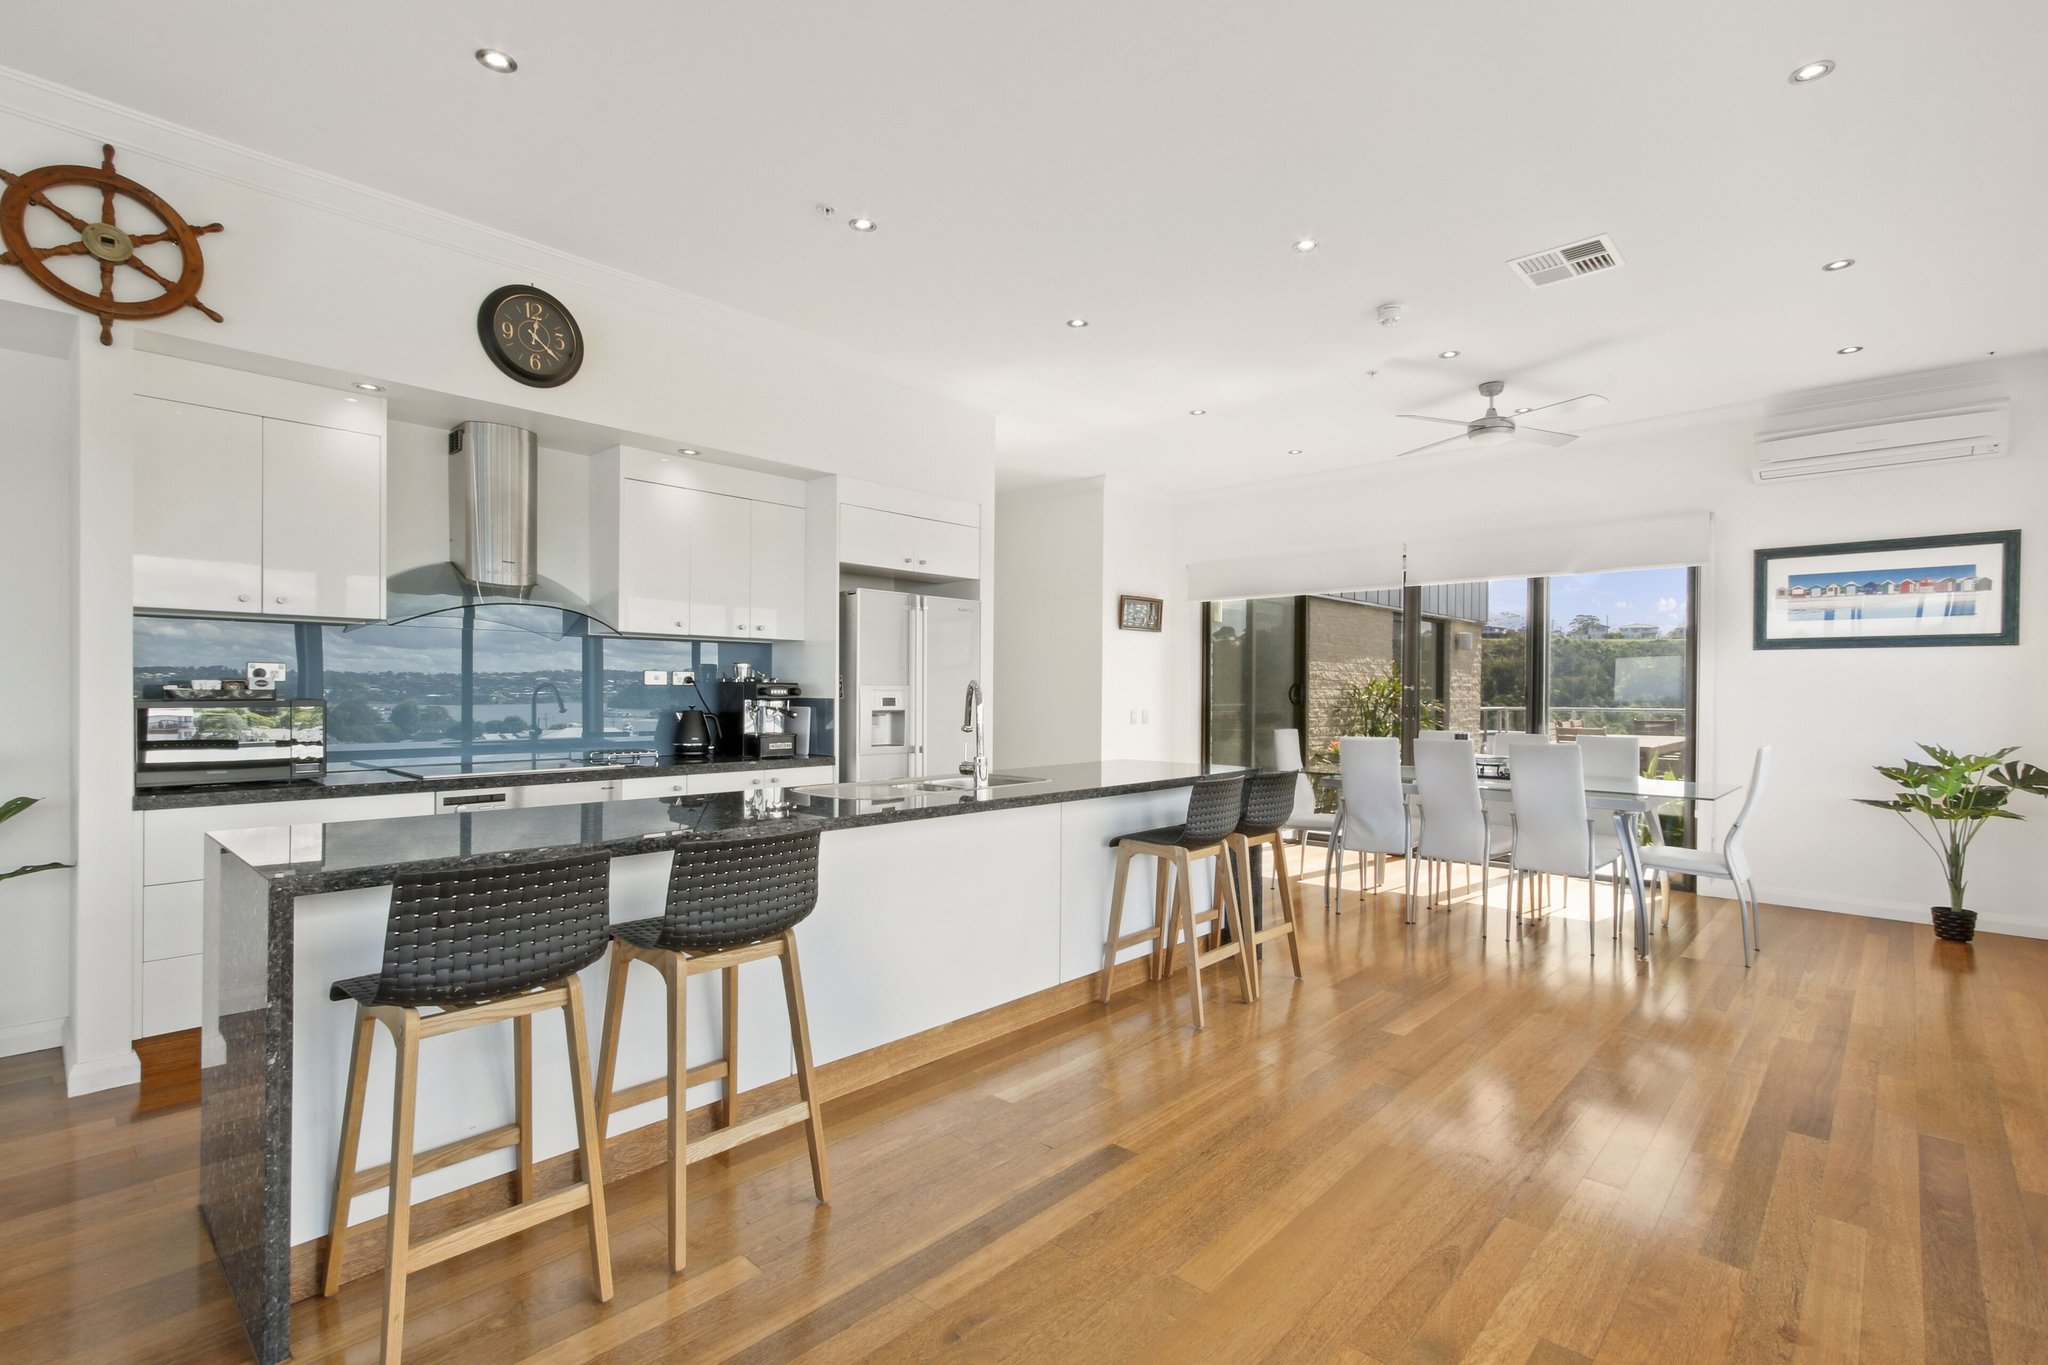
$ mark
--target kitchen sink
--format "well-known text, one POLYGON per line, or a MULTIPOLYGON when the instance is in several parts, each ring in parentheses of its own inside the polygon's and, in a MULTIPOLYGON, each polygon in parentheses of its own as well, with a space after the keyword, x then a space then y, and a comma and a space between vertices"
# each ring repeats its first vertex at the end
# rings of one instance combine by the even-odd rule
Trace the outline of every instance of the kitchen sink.
MULTIPOLYGON (((956 777, 923 778, 890 784, 895 788, 937 792, 970 791, 977 789, 972 776, 963 775, 956 777)), ((987 787, 991 788, 1035 784, 1049 780, 1001 773, 991 773, 987 779, 987 787)))

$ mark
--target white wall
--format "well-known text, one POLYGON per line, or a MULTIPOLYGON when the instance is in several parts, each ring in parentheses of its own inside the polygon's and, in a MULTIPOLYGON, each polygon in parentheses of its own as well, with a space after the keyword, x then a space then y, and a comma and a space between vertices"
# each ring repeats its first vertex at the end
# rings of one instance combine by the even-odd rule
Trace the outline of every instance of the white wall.
MULTIPOLYGON (((79 341, 50 391, 67 395, 72 503, 70 630, 48 666, 21 670, 40 686, 75 675, 78 715, 94 722, 71 727, 76 826, 96 844, 76 876, 72 937, 93 950, 73 957, 66 1068, 73 1093, 134 1079, 135 996, 130 737, 120 719, 132 690, 128 395, 135 346, 336 385, 361 378, 386 384, 394 400, 446 409, 451 397, 478 416, 554 429, 602 429, 641 444, 694 447, 821 473, 842 474, 980 505, 985 528, 993 517, 993 419, 975 395, 934 388, 848 348, 503 234, 209 139, 134 112, 0 72, 0 139, 9 166, 96 162, 103 140, 119 147, 122 172, 161 193, 193 222, 222 221, 227 230, 206 238, 205 301, 227 319, 217 325, 191 310, 143 324, 119 323, 112 348, 97 345, 96 323, 63 309, 16 269, 0 270, 0 305, 57 317, 79 341), (529 281, 558 294, 579 317, 590 351, 577 380, 557 390, 528 390, 496 372, 475 339, 475 310, 493 287, 529 281)), ((445 539, 423 497, 413 516, 395 501, 394 528, 406 544, 445 539)), ((581 482, 552 479, 553 459, 543 461, 544 525, 585 496, 581 482)), ((65 954, 47 944, 13 955, 26 976, 61 982, 65 954)), ((395 431, 395 456, 442 439, 431 426, 395 431)), ((23 742, 10 720, 4 743, 23 742)), ((4 500, 20 505, 10 476, 4 500)))
POLYGON ((1104 582, 1102 557, 1103 505, 1099 480, 999 496, 995 509, 995 575, 1006 588, 1005 610, 994 640, 995 694, 1003 699, 1000 738, 990 751, 999 763, 1013 767, 1094 760, 1102 755, 1102 702, 1103 642, 1098 622, 1104 582))
MULTIPOLYGON (((0 348, 0 576, 6 586, 4 616, 8 650, 0 687, 0 800, 23 795, 42 797, 42 804, 0 826, 0 871, 47 861, 73 862, 71 740, 75 722, 71 677, 73 638, 70 601, 57 585, 68 580, 72 550, 70 360, 0 348)), ((58 1045, 69 1006, 70 914, 74 876, 68 869, 0 882, 0 927, 8 948, 0 964, 0 1057, 58 1045)), ((124 718, 115 715, 105 724, 119 728, 124 718)))
POLYGON ((1173 690, 1174 669, 1182 662, 1177 646, 1186 628, 1185 612, 1166 611, 1162 633, 1126 631, 1117 627, 1118 600, 1124 594, 1165 599, 1171 604, 1176 597, 1171 507, 1163 501, 1112 481, 1103 488, 1102 598, 1094 620, 1102 635, 1102 754, 1104 758, 1167 760, 1176 757, 1168 700, 1173 690))
MULTIPOLYGON (((1765 901, 1919 920, 1944 891, 1932 857, 1892 816, 1852 804, 1852 797, 1885 793, 1870 765, 1906 757, 1917 740, 1982 751, 2016 743, 2032 760, 2048 764, 2048 710, 2039 703, 2048 666, 2048 358, 2037 355, 1985 365, 1981 377, 2013 399, 2011 457, 1942 469, 1878 472, 1762 488, 1747 475, 1756 419, 1730 418, 1653 435, 1582 443, 1560 451, 1512 451, 1383 465, 1315 482, 1240 488, 1177 509, 1180 563, 1220 558, 1214 546, 1286 547, 1308 557, 1363 540, 1432 541, 1473 534, 1481 516, 1561 526, 1703 508, 1713 513, 1713 550, 1703 577, 1700 700, 1703 776, 1743 783, 1756 746, 1773 744, 1777 771, 1750 850, 1765 901), (1753 552, 1758 548, 2014 527, 2023 531, 2020 645, 2007 648, 1754 651, 1751 646, 1753 552)), ((2048 802, 2021 803, 2035 824, 1990 828, 1973 853, 1970 900, 1986 930, 2048 936, 2048 905, 2039 894, 2048 874, 2048 802)), ((1189 631, 1175 671, 1175 743, 1180 756, 1193 758, 1199 723, 1199 640, 1189 631)), ((1913 398, 1888 396, 1910 384, 1867 386, 1869 412, 1896 411, 1913 398)))

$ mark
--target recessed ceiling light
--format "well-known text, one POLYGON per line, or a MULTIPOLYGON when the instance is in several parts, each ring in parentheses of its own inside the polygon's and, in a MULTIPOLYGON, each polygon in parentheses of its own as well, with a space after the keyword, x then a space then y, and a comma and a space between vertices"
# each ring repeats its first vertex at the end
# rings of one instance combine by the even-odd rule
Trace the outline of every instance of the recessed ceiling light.
POLYGON ((1315 239, 1303 238, 1294 242, 1293 249, 1299 253, 1306 253, 1315 250, 1318 244, 1315 239))
POLYGON ((1853 345, 1844 347, 1838 349, 1836 353, 1840 355, 1849 355, 1858 353, 1866 349, 1860 345, 1853 345))
POLYGON ((1196 416, 1206 415, 1206 409, 1195 409, 1189 410, 1189 415, 1196 416))
POLYGON ((382 386, 365 381, 358 381, 352 386, 358 389, 367 392, 383 392, 382 386))
POLYGON ((508 54, 499 50, 487 48, 482 48, 475 51, 475 59, 488 70, 498 74, 509 74, 518 70, 518 63, 508 54))
POLYGON ((878 227, 874 220, 864 217, 856 217, 848 220, 848 225, 853 231, 864 233, 872 232, 878 227))
POLYGON ((1458 357, 1462 352, 1454 349, 1439 351, 1439 358, 1449 359, 1458 357))
POLYGON ((1068 328, 1077 329, 1089 327, 1090 323, 1088 319, 1076 317, 1068 319, 1065 324, 1068 328))
POLYGON ((1788 78, 1791 83, 1800 84, 1816 81, 1830 74, 1835 68, 1835 64, 1832 60, 1822 59, 1804 64, 1793 70, 1788 78))
POLYGON ((699 454, 698 450, 694 448, 679 448, 679 453, 686 456, 695 456, 699 454))
POLYGON ((1856 262, 1854 258, 1840 258, 1826 263, 1822 268, 1824 272, 1837 272, 1852 267, 1856 262))
POLYGON ((1300 455, 1304 453, 1302 449, 1290 449, 1287 453, 1290 455, 1300 455))

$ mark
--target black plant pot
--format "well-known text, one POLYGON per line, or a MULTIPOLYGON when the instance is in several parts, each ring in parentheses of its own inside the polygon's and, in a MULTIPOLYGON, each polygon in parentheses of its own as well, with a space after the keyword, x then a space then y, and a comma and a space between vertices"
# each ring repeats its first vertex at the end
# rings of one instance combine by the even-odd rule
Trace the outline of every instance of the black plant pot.
POLYGON ((1931 910, 1934 928, 1938 940, 1966 943, 1973 941, 1978 913, 1970 910, 1956 910, 1946 906, 1933 906, 1931 910))

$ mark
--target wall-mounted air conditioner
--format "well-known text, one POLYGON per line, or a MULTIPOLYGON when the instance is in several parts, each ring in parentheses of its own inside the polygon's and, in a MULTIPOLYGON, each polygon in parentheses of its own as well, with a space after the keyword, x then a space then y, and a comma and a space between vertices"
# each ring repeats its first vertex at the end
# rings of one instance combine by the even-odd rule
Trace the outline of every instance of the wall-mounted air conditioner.
POLYGON ((2009 440, 2008 405, 1998 402, 1960 410, 1862 424, 1758 433, 1754 442, 1753 477, 1763 483, 1892 468, 1986 458, 2006 454, 2009 440))

